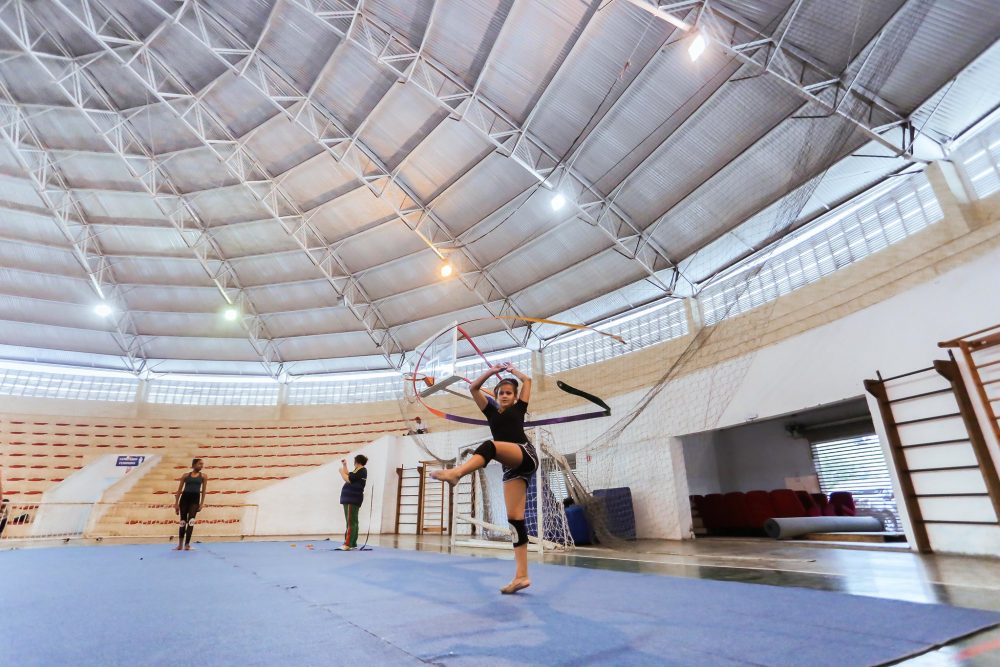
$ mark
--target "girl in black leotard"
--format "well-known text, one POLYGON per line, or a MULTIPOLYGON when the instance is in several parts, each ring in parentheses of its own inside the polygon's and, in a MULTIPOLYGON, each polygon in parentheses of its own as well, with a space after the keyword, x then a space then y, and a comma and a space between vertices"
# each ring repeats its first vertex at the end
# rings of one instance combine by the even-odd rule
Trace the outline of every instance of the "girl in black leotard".
POLYGON ((207 479, 202 470, 204 465, 201 458, 195 458, 192 462, 192 470, 182 476, 175 497, 175 503, 174 508, 180 519, 178 537, 178 543, 175 550, 191 550, 190 544, 196 515, 203 505, 207 491, 207 479))
POLYGON ((530 397, 531 379, 508 363, 492 367, 472 383, 471 390, 474 400, 489 422, 493 440, 485 441, 466 462, 455 468, 431 472, 434 478, 456 485, 461 477, 486 466, 494 458, 503 465, 503 484, 508 520, 512 527, 516 570, 513 580, 501 589, 502 594, 514 593, 529 586, 527 550, 528 539, 524 518, 528 482, 538 466, 538 456, 534 446, 528 440, 523 427, 530 397), (511 373, 516 379, 507 378, 499 381, 495 388, 496 402, 490 401, 480 389, 489 377, 504 371, 511 373))

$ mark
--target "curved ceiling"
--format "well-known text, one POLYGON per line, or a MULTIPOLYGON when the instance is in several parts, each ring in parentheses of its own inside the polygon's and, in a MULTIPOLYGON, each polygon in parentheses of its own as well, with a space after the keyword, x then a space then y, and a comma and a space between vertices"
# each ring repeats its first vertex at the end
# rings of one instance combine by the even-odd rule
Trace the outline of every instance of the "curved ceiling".
MULTIPOLYGON (((726 0, 667 2, 632 0, 13 0, 0 13, 0 357, 165 372, 311 373, 386 367, 451 320, 509 314, 594 321, 664 297, 691 295, 713 273, 883 179, 939 156, 949 141, 997 106, 999 15, 992 0, 726 0), (457 268, 455 277, 439 277, 443 257, 457 268), (240 310, 233 322, 219 316, 228 303, 240 310), (692 62, 690 48, 703 38, 706 51, 692 62), (112 315, 99 317, 93 307, 104 300, 112 315), (551 201, 556 191, 568 201, 556 211, 551 201)), ((504 331, 498 320, 483 328, 490 348, 528 342, 525 330, 504 331)))

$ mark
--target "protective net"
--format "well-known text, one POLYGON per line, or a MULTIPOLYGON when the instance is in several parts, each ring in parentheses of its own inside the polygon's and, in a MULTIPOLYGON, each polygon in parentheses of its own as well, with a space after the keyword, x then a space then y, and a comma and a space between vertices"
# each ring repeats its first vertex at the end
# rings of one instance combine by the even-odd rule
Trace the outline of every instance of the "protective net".
MULTIPOLYGON (((540 458, 539 468, 528 484, 525 512, 525 520, 530 542, 541 549, 565 549, 574 546, 562 500, 553 492, 563 489, 572 475, 564 458, 553 450, 552 432, 536 428, 533 438, 540 458)), ((460 546, 509 546, 512 536, 507 520, 501 469, 499 465, 489 465, 460 480, 455 490, 453 543, 460 546)), ((459 465, 471 455, 475 445, 461 448, 455 459, 459 465)))
MULTIPOLYGON (((747 176, 748 187, 767 188, 771 201, 743 228, 746 239, 732 231, 697 251, 677 266, 683 283, 691 287, 692 299, 666 299, 647 317, 614 320, 582 332, 543 326, 533 328, 535 346, 508 353, 511 360, 534 377, 532 409, 544 408, 546 417, 580 412, 579 400, 561 389, 562 383, 601 395, 611 408, 611 417, 552 424, 548 429, 544 447, 553 466, 543 471, 543 505, 576 504, 556 513, 567 527, 582 519, 575 543, 595 542, 611 548, 634 548, 636 537, 681 538, 689 536, 690 522, 683 455, 673 437, 717 428, 744 382, 759 349, 781 334, 776 297, 810 281, 799 250, 790 247, 788 235, 814 215, 818 190, 834 164, 869 141, 855 122, 877 111, 852 91, 865 90, 868 97, 880 91, 925 17, 931 3, 920 1, 909 4, 878 35, 853 35, 846 46, 839 85, 823 87, 817 99, 807 100, 771 133, 781 147, 758 180, 747 176), (623 346, 605 335, 620 335, 626 342, 623 346)), ((455 505, 475 521, 462 529, 485 541, 507 540, 498 466, 467 482, 464 501, 455 505)), ((767 76, 764 70, 788 65, 766 49, 736 71, 729 82, 767 76)), ((426 400, 441 412, 472 414, 459 395, 434 394, 426 400)), ((468 359, 465 369, 457 362, 455 370, 473 378, 478 372, 476 356, 458 341, 459 359, 468 359)), ((426 407, 411 390, 401 406, 409 419, 426 407)), ((770 29, 776 42, 790 29, 788 16, 770 29)), ((842 252, 829 243, 834 271, 842 252)), ((776 93, 787 93, 786 83, 771 81, 776 93)), ((853 3, 859 20, 865 3, 853 3)), ((712 31, 710 21, 701 28, 712 31)))

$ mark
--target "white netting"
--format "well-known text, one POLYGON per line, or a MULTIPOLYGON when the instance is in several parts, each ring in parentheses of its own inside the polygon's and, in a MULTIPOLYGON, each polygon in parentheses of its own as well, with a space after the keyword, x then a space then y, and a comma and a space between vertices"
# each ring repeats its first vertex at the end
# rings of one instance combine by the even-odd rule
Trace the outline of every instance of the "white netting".
MULTIPOLYGON (((493 463, 462 479, 455 489, 454 502, 454 524, 453 540, 455 544, 469 546, 507 546, 511 544, 511 533, 507 520, 501 465, 493 463)), ((554 493, 554 488, 564 487, 571 475, 564 459, 552 450, 552 433, 536 428, 531 434, 540 458, 539 469, 529 482, 525 512, 526 527, 532 543, 538 545, 541 536, 541 549, 560 549, 573 547, 573 543, 562 502, 554 493)), ((472 455, 476 443, 461 448, 454 460, 459 464, 472 455)))

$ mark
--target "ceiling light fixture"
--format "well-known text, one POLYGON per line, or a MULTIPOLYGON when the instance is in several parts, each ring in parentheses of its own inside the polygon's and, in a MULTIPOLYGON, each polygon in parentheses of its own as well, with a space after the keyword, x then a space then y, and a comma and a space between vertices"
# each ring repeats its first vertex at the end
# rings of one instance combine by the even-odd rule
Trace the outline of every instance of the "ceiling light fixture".
POLYGON ((550 204, 553 210, 557 211, 561 209, 565 206, 566 202, 565 196, 561 193, 555 193, 551 199, 550 204))
POLYGON ((450 262, 445 261, 440 268, 440 274, 442 278, 447 278, 451 276, 454 272, 454 268, 450 262))
POLYGON ((239 314, 238 310, 232 306, 228 306, 223 312, 224 318, 228 321, 234 321, 238 318, 239 314))
POLYGON ((694 37, 694 38, 688 49, 689 55, 692 61, 696 61, 706 49, 706 41, 702 33, 698 32, 694 37))
POLYGON ((106 303, 101 302, 95 306, 94 311, 97 315, 101 317, 105 317, 109 316, 113 312, 111 306, 106 303))

